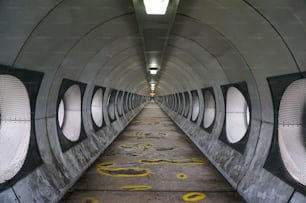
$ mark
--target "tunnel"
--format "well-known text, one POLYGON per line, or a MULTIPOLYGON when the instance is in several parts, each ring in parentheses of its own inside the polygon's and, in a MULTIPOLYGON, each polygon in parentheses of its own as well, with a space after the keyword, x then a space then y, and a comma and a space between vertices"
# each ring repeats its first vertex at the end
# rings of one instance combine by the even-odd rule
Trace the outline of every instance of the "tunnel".
MULTIPOLYGON (((306 9, 306 2, 302 0, 282 0, 278 1, 248 0, 82 0, 19 0, 9 1, 1 0, 0 5, 0 203, 62 202, 91 166, 111 175, 123 172, 113 168, 114 163, 96 165, 96 161, 107 152, 110 147, 137 125, 145 125, 154 120, 157 126, 173 125, 189 145, 184 150, 194 149, 204 157, 242 201, 253 203, 306 203, 306 9), (157 2, 157 13, 148 8, 157 2)), ((173 158, 181 154, 173 152, 172 160, 155 159, 155 163, 179 163, 173 158)), ((210 198, 209 193, 199 186, 195 192, 203 191, 206 195, 202 202, 210 198)), ((133 173, 140 175, 150 171, 138 167, 133 173)), ((137 148, 150 149, 153 145, 137 143, 137 148)), ((92 197, 82 202, 100 202, 92 197)), ((203 194, 193 193, 189 196, 195 199, 203 194)), ((171 146, 165 146, 158 151, 171 150, 171 146)), ((151 160, 140 160, 143 165, 148 164, 151 160)), ((149 127, 154 132, 162 129, 149 127)), ((142 199, 132 202, 150 202, 142 199)), ((158 134, 162 140, 165 134, 158 134)), ((178 178, 188 178, 182 174, 178 178)), ((190 172, 189 176, 198 175, 190 172)))

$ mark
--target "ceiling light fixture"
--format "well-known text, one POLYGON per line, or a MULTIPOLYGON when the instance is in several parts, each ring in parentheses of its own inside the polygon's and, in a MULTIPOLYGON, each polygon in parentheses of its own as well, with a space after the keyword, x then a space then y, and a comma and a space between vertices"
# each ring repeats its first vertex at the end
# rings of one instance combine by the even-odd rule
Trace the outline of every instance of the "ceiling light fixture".
POLYGON ((151 75, 156 75, 158 71, 158 69, 156 68, 150 68, 149 71, 151 75))
POLYGON ((146 12, 149 15, 165 15, 169 2, 169 0, 143 0, 146 12))
POLYGON ((156 75, 158 71, 159 70, 150 70, 150 74, 152 75, 156 75))
POLYGON ((156 63, 151 63, 150 66, 150 68, 157 68, 158 66, 158 64, 156 63))

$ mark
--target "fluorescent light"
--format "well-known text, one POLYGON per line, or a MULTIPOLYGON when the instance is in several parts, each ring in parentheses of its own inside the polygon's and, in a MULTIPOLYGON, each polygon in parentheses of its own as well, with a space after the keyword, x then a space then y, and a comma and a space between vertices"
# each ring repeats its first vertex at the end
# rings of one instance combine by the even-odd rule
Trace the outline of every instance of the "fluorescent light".
POLYGON ((149 15, 165 15, 169 2, 169 0, 143 0, 145 7, 146 13, 149 15))
POLYGON ((150 68, 157 68, 158 66, 159 65, 155 63, 151 63, 150 66, 150 68))
POLYGON ((151 69, 153 70, 149 70, 151 75, 156 75, 158 71, 157 69, 151 69))

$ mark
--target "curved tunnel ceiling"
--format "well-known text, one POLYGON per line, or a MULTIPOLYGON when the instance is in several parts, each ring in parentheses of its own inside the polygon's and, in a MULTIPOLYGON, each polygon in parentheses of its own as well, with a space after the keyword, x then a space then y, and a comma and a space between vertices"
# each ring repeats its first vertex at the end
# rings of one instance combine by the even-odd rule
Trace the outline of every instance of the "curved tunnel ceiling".
MULTIPOLYGON (((220 81, 220 77, 232 82, 236 81, 234 72, 240 67, 244 74, 250 78, 255 77, 259 84, 261 71, 269 75, 268 71, 277 69, 278 73, 288 73, 288 68, 292 68, 292 72, 301 69, 295 65, 305 61, 298 49, 287 50, 289 46, 300 48, 293 40, 297 38, 283 36, 280 30, 285 30, 287 35, 288 31, 281 25, 287 25, 286 22, 271 24, 273 15, 266 8, 267 17, 258 8, 274 6, 258 2, 254 3, 245 1, 233 2, 220 1, 216 2, 204 1, 180 1, 175 21, 169 37, 163 64, 163 68, 167 69, 168 64, 174 64, 179 68, 206 75, 195 83, 201 86, 210 84, 214 80, 220 81), (193 64, 186 68, 184 64, 168 63, 173 59, 172 55, 176 55, 172 47, 187 51, 194 58, 201 60, 201 67, 193 64), (264 69, 268 63, 271 68, 268 70, 264 69), (211 59, 203 58, 206 54, 211 59), (219 70, 221 66, 223 73, 222 75, 219 70), (214 59, 219 65, 212 63, 214 59), (202 81, 210 77, 210 81, 202 81), (297 53, 293 59, 293 52, 297 53), (237 57, 237 60, 233 60, 233 56, 237 57), (283 29, 278 30, 276 26, 283 29)), ((94 71, 86 69, 94 64, 101 70, 108 69, 108 60, 116 60, 113 56, 118 54, 125 48, 135 49, 140 54, 136 59, 139 65, 134 69, 144 69, 145 65, 142 47, 140 40, 132 3, 126 0, 124 3, 104 1, 99 2, 61 1, 56 4, 46 2, 41 5, 14 6, 14 2, 2 6, 4 14, 10 11, 15 11, 11 14, 24 14, 26 19, 22 22, 24 30, 15 30, 8 28, 4 34, 10 41, 14 40, 14 46, 5 46, 8 42, 4 42, 4 47, 10 47, 10 50, 0 51, 7 57, 2 59, 3 63, 34 70, 42 70, 54 76, 56 70, 61 74, 71 71, 75 73, 74 77, 88 79, 94 76, 94 71), (27 9, 33 12, 26 13, 27 9)), ((160 95, 193 88, 188 86, 171 86, 171 92, 160 91, 160 95)), ((160 79, 162 84, 170 83, 175 84, 169 77, 164 81, 165 74, 160 79)), ((136 74, 140 81, 145 80, 145 74, 136 74)), ((148 86, 137 93, 148 94, 148 86)), ((297 17, 297 24, 291 25, 297 28, 301 23, 297 17)), ((180 57, 181 61, 188 60, 187 57, 180 57)), ((159 89, 166 90, 170 87, 159 87, 159 89)), ((174 71, 172 79, 178 78, 174 71)), ((11 23, 15 23, 17 19, 13 17, 11 23)), ((300 4, 293 4, 297 9, 300 4)), ((122 86, 131 85, 123 82, 122 86)), ((191 77, 186 77, 187 82, 191 77)), ((131 65, 126 63, 126 67, 131 65)), ((272 76, 275 71, 271 71, 272 76)))
MULTIPOLYGON (((170 33, 167 47, 164 56, 160 80, 157 87, 158 95, 165 95, 198 87, 214 86, 228 82, 239 82, 243 77, 250 85, 252 95, 260 99, 260 103, 272 107, 271 101, 262 98, 271 96, 266 81, 266 77, 297 72, 305 70, 306 65, 305 54, 303 48, 306 43, 304 37, 305 32, 303 20, 306 14, 300 11, 304 4, 299 1, 285 1, 276 5, 260 1, 253 2, 243 1, 234 2, 230 1, 219 1, 215 2, 194 0, 195 1, 180 1, 176 17, 170 33), (274 11, 274 6, 281 8, 274 11)), ((65 76, 85 82, 95 82, 101 85, 105 84, 105 79, 112 81, 121 81, 108 84, 112 87, 145 95, 149 94, 149 85, 139 86, 147 80, 144 55, 132 2, 128 1, 91 1, 87 2, 77 1, 45 2, 39 5, 35 2, 20 6, 18 3, 2 2, 1 9, 3 16, 9 15, 14 17, 2 20, 5 29, 1 41, 1 63, 43 72, 48 76, 43 79, 42 89, 40 98, 46 97, 49 91, 56 93, 60 80, 65 76), (127 77, 121 76, 126 71, 127 77), (19 22, 20 15, 24 20, 19 22), (13 24, 22 25, 9 27, 13 24)), ((262 116, 264 120, 272 121, 272 116, 264 111, 262 116)))

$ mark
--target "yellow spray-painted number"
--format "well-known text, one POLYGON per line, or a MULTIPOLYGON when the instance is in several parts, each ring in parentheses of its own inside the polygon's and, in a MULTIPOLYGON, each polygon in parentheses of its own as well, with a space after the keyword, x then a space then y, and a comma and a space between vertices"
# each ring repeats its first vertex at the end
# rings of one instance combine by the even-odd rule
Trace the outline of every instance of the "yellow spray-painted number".
POLYGON ((152 188, 151 186, 145 185, 136 185, 134 186, 122 186, 121 189, 126 190, 139 191, 148 190, 152 188))
POLYGON ((92 197, 85 197, 82 199, 82 203, 99 203, 99 202, 96 198, 92 197))
POLYGON ((142 176, 146 176, 150 174, 151 172, 151 170, 144 168, 129 167, 125 168, 121 167, 114 167, 115 165, 115 163, 110 162, 108 163, 103 163, 97 164, 96 168, 96 172, 100 174, 105 176, 122 177, 129 177, 142 176))
POLYGON ((186 179, 189 177, 185 174, 183 173, 179 173, 176 175, 177 179, 186 179))
POLYGON ((185 201, 192 202, 201 200, 205 198, 206 196, 205 194, 198 192, 192 192, 188 193, 184 195, 183 195, 182 199, 185 201))
POLYGON ((192 158, 190 159, 174 160, 159 159, 147 160, 139 160, 138 163, 145 164, 205 164, 205 160, 204 159, 196 158, 192 158))

